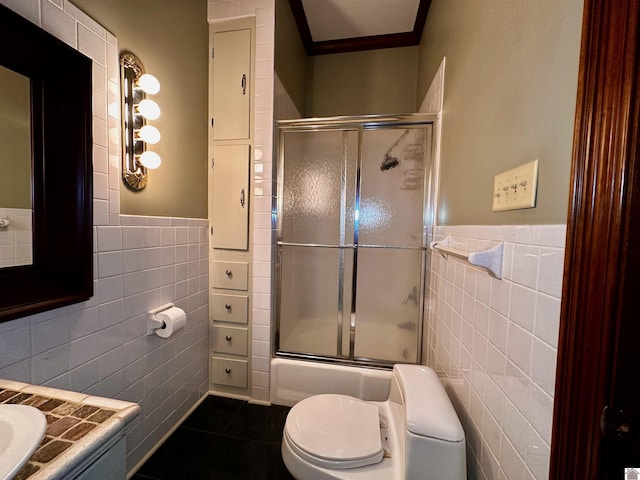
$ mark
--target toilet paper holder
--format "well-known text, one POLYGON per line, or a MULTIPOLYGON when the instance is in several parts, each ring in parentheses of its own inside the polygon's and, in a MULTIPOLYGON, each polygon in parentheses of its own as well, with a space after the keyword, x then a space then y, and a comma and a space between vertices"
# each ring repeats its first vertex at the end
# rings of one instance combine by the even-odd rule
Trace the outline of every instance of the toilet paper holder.
POLYGON ((157 329, 166 329, 166 323, 162 320, 159 319, 155 316, 159 313, 175 306, 175 303, 168 303, 147 312, 147 335, 153 334, 157 329))

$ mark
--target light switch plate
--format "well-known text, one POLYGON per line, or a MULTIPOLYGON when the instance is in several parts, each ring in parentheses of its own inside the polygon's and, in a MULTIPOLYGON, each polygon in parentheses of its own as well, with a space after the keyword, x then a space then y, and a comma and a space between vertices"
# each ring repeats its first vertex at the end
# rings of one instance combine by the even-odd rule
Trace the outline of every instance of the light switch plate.
POLYGON ((493 211, 500 211, 531 208, 535 207, 536 201, 538 169, 538 160, 533 161, 497 175, 494 178, 493 201, 493 211))

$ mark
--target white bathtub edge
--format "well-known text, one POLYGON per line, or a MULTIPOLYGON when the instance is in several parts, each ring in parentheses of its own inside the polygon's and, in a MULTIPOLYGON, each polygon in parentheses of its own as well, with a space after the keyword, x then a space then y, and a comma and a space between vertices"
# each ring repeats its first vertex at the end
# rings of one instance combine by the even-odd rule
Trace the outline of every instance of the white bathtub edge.
POLYGON ((270 403, 279 405, 292 406, 299 401, 310 396, 325 393, 335 393, 349 395, 369 401, 385 401, 388 397, 392 374, 390 370, 376 369, 290 359, 274 358, 271 363, 270 403))

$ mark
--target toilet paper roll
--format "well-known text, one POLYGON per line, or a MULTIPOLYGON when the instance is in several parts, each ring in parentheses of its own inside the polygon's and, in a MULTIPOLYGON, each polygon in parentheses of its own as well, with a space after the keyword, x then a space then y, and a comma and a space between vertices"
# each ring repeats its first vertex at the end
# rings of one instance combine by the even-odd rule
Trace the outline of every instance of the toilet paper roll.
POLYGON ((177 307, 172 307, 156 314, 157 319, 165 323, 165 327, 156 329, 155 331, 156 335, 162 338, 167 338, 186 326, 186 313, 181 309, 177 307))

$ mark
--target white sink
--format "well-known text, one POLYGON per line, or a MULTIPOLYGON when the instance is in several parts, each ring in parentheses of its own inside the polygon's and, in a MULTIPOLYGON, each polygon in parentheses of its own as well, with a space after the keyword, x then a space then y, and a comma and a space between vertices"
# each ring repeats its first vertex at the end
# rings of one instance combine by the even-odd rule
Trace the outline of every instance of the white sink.
POLYGON ((7 480, 12 478, 24 465, 41 442, 46 430, 46 419, 43 413, 35 407, 22 405, 2 404, 0 408, 0 480, 7 480))

